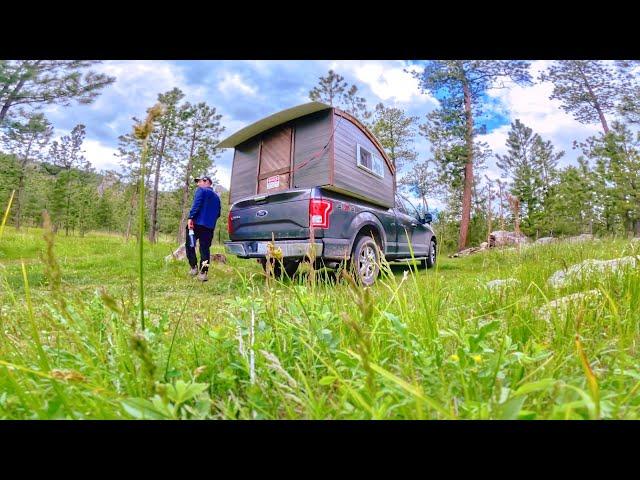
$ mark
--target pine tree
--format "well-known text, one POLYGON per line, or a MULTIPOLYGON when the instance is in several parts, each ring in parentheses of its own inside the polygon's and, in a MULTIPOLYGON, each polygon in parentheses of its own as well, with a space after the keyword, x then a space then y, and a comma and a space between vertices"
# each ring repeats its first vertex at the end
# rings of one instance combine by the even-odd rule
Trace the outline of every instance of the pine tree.
MULTIPOLYGON (((428 114, 426 123, 419 126, 420 134, 427 138, 431 145, 431 158, 421 167, 426 173, 431 167, 433 180, 429 186, 431 196, 439 198, 446 203, 449 211, 453 218, 460 219, 463 213, 463 194, 468 156, 464 118, 457 109, 449 108, 445 102, 441 107, 428 114)), ((481 183, 480 173, 485 167, 485 162, 491 153, 487 145, 476 141, 473 145, 472 152, 475 160, 475 170, 471 185, 471 195, 478 192, 476 186, 481 183)), ((403 183, 415 189, 419 186, 408 178, 403 183)))
POLYGON ((502 177, 511 179, 510 193, 519 199, 523 230, 528 235, 536 233, 539 229, 544 207, 544 202, 557 166, 558 160, 563 156, 565 152, 555 152, 551 142, 544 142, 540 136, 517 119, 512 124, 506 143, 508 150, 507 155, 496 155, 498 168, 502 169, 502 177))
POLYGON ((184 98, 184 94, 179 88, 175 88, 165 93, 158 95, 158 101, 165 106, 164 112, 157 121, 159 136, 159 147, 155 152, 154 178, 152 196, 151 196, 149 241, 153 243, 157 242, 158 222, 158 197, 160 185, 160 179, 162 167, 167 167, 170 162, 170 150, 176 146, 176 137, 180 128, 179 102, 184 98))
POLYGON ((355 85, 349 85, 344 79, 344 77, 336 73, 332 70, 329 70, 326 76, 319 78, 318 85, 309 91, 309 99, 313 101, 323 102, 340 109, 352 115, 362 122, 366 125, 372 114, 368 111, 365 98, 358 96, 358 87, 355 85))
POLYGON ((53 132, 53 127, 43 114, 23 114, 24 121, 8 121, 1 138, 2 143, 8 151, 14 154, 18 160, 17 167, 17 193, 14 204, 14 218, 16 230, 20 228, 21 224, 23 206, 25 202, 25 181, 32 163, 42 159, 44 149, 50 140, 53 132))
POLYGON ((375 108, 372 131, 383 147, 398 171, 406 165, 414 162, 417 156, 417 152, 413 149, 413 143, 416 133, 416 126, 418 117, 412 116, 407 116, 403 110, 395 107, 385 107, 382 103, 378 103, 375 108))
POLYGON ((309 93, 310 100, 326 103, 332 106, 337 105, 346 91, 348 87, 347 83, 344 81, 344 77, 336 73, 332 70, 329 70, 327 75, 319 78, 318 85, 313 88, 309 93))
POLYGON ((219 137, 224 130, 220 123, 222 115, 216 113, 215 107, 211 107, 202 102, 196 105, 186 104, 181 107, 180 114, 183 124, 180 134, 186 154, 186 160, 183 164, 180 209, 181 214, 177 237, 178 243, 184 242, 184 238, 188 211, 189 194, 193 191, 193 177, 195 170, 200 174, 206 171, 213 179, 215 175, 213 158, 220 153, 214 147, 219 141, 219 137))
POLYGON ((99 94, 102 89, 114 82, 115 78, 89 70, 84 73, 85 69, 100 62, 85 60, 0 60, 0 125, 4 122, 10 110, 16 106, 29 107, 38 107, 51 104, 69 105, 74 99, 83 104, 91 103, 99 94))
POLYGON ((619 122, 613 122, 610 133, 588 138, 581 146, 586 156, 596 161, 608 185, 607 192, 611 199, 610 206, 624 226, 626 230, 640 236, 640 133, 635 134, 626 126, 619 122))
POLYGON ((573 115, 575 119, 582 123, 591 123, 600 122, 605 134, 609 132, 609 127, 605 115, 614 113, 623 92, 619 71, 610 62, 595 60, 560 60, 552 63, 549 68, 540 74, 539 81, 550 81, 554 87, 550 98, 561 100, 563 110, 573 115))
POLYGON ((443 60, 428 61, 422 72, 415 73, 422 90, 431 92, 440 98, 445 110, 456 111, 464 120, 465 160, 462 211, 458 247, 460 251, 467 246, 469 225, 471 217, 472 193, 474 178, 474 137, 478 129, 474 125, 474 120, 481 112, 482 103, 489 89, 503 86, 502 81, 509 79, 518 84, 530 83, 530 76, 528 72, 529 63, 524 61, 443 60))
POLYGON ((594 207, 594 192, 593 176, 588 164, 584 157, 579 157, 577 166, 569 166, 559 172, 557 184, 552 185, 547 204, 550 213, 546 219, 544 226, 549 235, 575 235, 589 230, 595 216, 594 207))
POLYGON ((52 142, 49 152, 49 157, 54 166, 59 168, 52 194, 52 213, 56 226, 64 225, 66 236, 77 223, 78 218, 73 213, 77 214, 76 202, 79 192, 76 188, 79 183, 80 171, 87 171, 91 169, 90 165, 82 154, 82 144, 86 134, 84 125, 79 124, 71 131, 70 135, 61 137, 60 142, 56 141, 52 142))

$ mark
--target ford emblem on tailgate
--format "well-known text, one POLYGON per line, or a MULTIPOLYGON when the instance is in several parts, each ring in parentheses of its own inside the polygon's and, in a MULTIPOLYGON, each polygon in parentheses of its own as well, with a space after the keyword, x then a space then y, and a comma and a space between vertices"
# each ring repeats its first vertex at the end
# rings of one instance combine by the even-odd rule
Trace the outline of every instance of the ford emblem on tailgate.
POLYGON ((256 216, 259 217, 263 217, 267 215, 268 213, 268 211, 264 210, 260 210, 256 212, 256 216))

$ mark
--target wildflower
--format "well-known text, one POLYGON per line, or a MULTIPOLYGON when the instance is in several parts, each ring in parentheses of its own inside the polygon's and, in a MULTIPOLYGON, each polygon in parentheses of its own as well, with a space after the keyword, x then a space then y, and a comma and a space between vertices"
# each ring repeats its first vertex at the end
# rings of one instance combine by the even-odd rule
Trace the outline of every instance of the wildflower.
POLYGON ((454 354, 450 356, 450 360, 456 362, 460 361, 459 360, 459 359, 458 355, 454 354))
POLYGON ((478 364, 482 362, 482 358, 481 355, 474 355, 473 354, 472 359, 478 364))

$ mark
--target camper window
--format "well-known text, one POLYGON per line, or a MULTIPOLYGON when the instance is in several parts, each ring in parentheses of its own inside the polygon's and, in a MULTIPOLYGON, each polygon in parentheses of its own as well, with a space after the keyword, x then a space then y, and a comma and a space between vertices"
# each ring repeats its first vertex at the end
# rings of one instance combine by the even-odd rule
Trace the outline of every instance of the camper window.
POLYGON ((382 160, 381 158, 375 155, 367 149, 361 145, 357 143, 357 162, 358 166, 368 171, 373 174, 382 178, 384 177, 384 170, 382 160))

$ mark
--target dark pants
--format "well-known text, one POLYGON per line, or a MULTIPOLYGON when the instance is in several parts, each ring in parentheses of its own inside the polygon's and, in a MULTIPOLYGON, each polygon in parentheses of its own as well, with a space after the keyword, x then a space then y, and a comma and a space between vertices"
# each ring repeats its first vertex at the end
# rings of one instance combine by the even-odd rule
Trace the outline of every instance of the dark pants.
MULTIPOLYGON (((205 227, 205 226, 194 224, 194 245, 197 240, 199 242, 200 260, 199 270, 202 272, 208 272, 208 263, 210 260, 210 247, 212 242, 214 229, 205 227), (203 265, 203 261, 207 261, 207 264, 203 265)), ((191 247, 188 226, 186 229, 186 254, 191 268, 195 268, 198 264, 197 260, 195 247, 191 247)))

